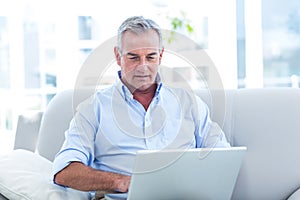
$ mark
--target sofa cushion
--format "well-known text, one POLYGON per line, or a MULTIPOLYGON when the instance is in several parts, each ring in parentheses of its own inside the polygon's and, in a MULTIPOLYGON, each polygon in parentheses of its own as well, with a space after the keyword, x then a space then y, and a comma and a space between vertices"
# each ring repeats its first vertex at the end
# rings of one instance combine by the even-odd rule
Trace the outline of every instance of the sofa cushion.
POLYGON ((37 154, 27 150, 13 150, 10 154, 0 157, 0 193, 7 198, 11 200, 38 200, 42 199, 45 200, 49 199, 80 200, 89 199, 89 193, 75 190, 68 188, 61 187, 54 184, 51 179, 52 163, 46 159, 37 154))
POLYGON ((35 151, 38 135, 42 116, 43 112, 37 111, 39 112, 27 113, 19 116, 18 119, 18 123, 17 125, 15 138, 14 149, 24 149, 29 150, 33 152, 35 151))

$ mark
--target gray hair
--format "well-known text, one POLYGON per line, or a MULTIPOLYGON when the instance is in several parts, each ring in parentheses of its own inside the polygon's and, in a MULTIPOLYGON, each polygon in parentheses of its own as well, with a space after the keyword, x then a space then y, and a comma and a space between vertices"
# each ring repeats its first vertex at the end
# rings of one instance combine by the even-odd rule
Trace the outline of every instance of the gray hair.
POLYGON ((158 35, 159 36, 160 50, 162 47, 162 35, 161 30, 158 24, 152 20, 150 19, 146 19, 142 16, 134 16, 125 20, 121 25, 118 30, 117 43, 118 48, 121 53, 122 48, 121 43, 121 42, 123 34, 127 31, 131 31, 137 34, 144 32, 151 29, 155 31, 158 35))

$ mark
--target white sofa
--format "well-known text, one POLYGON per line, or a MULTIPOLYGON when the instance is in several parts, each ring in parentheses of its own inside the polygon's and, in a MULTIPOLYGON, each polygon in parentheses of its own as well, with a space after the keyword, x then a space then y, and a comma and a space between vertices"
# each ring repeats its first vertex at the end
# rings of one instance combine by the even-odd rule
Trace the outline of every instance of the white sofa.
MULTIPOLYGON (((223 91, 207 91, 203 90, 195 92, 210 106, 212 118, 222 126, 225 133, 232 146, 247 146, 248 149, 239 174, 232 197, 232 199, 251 200, 270 200, 293 199, 300 199, 300 89, 286 88, 274 88, 270 89, 243 89, 223 91)), ((77 91, 69 90, 57 94, 49 104, 43 115, 39 130, 39 134, 35 134, 19 131, 17 134, 17 141, 26 141, 31 144, 29 149, 20 142, 16 142, 15 149, 23 148, 34 152, 44 158, 48 159, 50 164, 61 145, 64 139, 64 131, 66 130, 73 115, 74 109, 78 103, 89 96, 93 92, 89 91, 77 91), (34 135, 39 136, 37 141, 36 148, 32 148, 36 142, 34 135)), ((39 126, 39 120, 28 122, 33 124, 32 127, 39 126)))

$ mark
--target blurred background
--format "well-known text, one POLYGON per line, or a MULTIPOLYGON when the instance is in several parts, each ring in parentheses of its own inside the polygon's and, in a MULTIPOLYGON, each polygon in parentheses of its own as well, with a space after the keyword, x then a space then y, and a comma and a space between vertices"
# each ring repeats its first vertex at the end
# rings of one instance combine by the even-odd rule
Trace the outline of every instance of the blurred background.
MULTIPOLYGON (((77 75, 85 60, 95 48, 116 35, 118 27, 123 20, 130 16, 139 15, 154 19, 162 28, 180 33, 194 41, 195 46, 188 46, 177 50, 187 52, 195 52, 204 50, 211 59, 221 78, 224 89, 276 87, 299 87, 300 65, 300 1, 294 0, 165 0, 129 0, 125 1, 113 0, 105 1, 95 0, 53 1, 43 0, 12 0, 8 1, 0 0, 0 154, 11 149, 13 145, 18 116, 43 111, 51 99, 60 91, 74 88, 77 75)), ((172 71, 186 74, 193 88, 206 87, 213 83, 212 70, 210 65, 206 63, 195 66, 167 52, 162 64, 172 71), (202 77, 195 71, 195 67, 201 71, 202 77)), ((115 73, 118 68, 113 61, 101 80, 100 86, 106 86, 112 84, 115 80, 115 73)), ((88 87, 91 80, 100 77, 89 77, 84 84, 88 87)), ((164 42, 176 44, 176 39, 169 38, 164 42)), ((171 81, 178 81, 175 75, 170 74, 171 81)))

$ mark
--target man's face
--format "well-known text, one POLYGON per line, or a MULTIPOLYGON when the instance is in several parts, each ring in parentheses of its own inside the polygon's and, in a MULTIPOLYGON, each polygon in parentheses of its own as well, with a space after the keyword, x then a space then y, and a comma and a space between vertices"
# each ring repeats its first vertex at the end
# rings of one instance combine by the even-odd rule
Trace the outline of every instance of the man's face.
POLYGON ((141 90, 145 90, 151 86, 155 81, 159 66, 161 62, 161 58, 163 53, 163 49, 159 51, 160 44, 158 34, 154 30, 150 30, 144 33, 136 34, 129 31, 125 32, 122 38, 122 47, 121 51, 121 55, 115 47, 115 53, 118 65, 121 67, 122 80, 129 88, 132 92, 137 89, 141 90))

